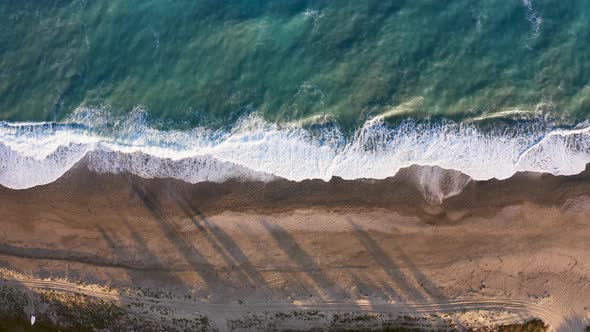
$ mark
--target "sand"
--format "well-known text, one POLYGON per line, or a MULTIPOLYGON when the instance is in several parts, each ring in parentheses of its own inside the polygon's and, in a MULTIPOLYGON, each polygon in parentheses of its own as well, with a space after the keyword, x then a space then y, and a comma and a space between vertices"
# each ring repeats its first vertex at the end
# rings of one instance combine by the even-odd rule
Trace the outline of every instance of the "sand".
POLYGON ((35 312, 38 321, 73 326, 68 320, 88 323, 95 317, 69 316, 63 311, 90 308, 107 318, 102 327, 113 330, 288 330, 363 328, 376 329, 395 326, 457 330, 482 329, 540 318, 554 331, 582 331, 590 322, 590 171, 571 177, 521 173, 508 180, 472 181, 455 172, 425 167, 411 167, 386 180, 276 182, 262 183, 239 182, 190 184, 170 179, 144 179, 128 174, 95 174, 80 165, 54 183, 25 190, 0 189, 0 263, 4 295, 0 296, 0 311, 22 317, 35 312), (115 306, 104 312, 96 308, 111 303, 115 306), (420 186, 427 175, 429 187, 420 186), (17 304, 23 308, 6 308, 17 304))

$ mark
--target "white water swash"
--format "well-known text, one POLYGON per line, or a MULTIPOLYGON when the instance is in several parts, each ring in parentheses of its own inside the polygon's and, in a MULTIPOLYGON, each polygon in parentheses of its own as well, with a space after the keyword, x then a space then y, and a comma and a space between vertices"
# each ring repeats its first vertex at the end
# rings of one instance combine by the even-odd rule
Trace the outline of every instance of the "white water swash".
POLYGON ((520 171, 544 172, 559 175, 572 175, 583 171, 590 160, 590 126, 578 126, 572 129, 552 129, 539 120, 508 129, 484 131, 473 124, 442 121, 438 123, 407 121, 393 127, 385 124, 379 117, 368 121, 351 137, 347 137, 335 126, 309 130, 296 125, 280 125, 267 122, 254 114, 246 117, 230 130, 214 130, 203 127, 185 131, 175 130, 158 130, 149 125, 144 112, 138 111, 117 120, 103 112, 91 109, 79 109, 65 123, 16 123, 0 122, 0 184, 13 189, 22 189, 53 182, 86 156, 90 170, 102 173, 129 172, 145 178, 174 178, 193 183, 206 181, 221 182, 231 178, 266 181, 279 177, 291 180, 319 179, 328 180, 334 175, 347 179, 371 178, 381 179, 393 176, 402 168, 414 165, 434 166, 461 171, 476 180, 505 179, 520 171))

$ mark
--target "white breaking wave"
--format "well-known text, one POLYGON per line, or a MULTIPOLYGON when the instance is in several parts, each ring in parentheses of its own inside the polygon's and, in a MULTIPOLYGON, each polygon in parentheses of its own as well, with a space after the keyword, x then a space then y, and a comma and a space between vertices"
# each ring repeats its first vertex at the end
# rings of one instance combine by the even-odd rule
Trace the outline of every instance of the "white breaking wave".
POLYGON ((414 165, 434 166, 461 171, 477 181, 493 178, 505 179, 520 171, 548 172, 557 175, 572 175, 583 171, 590 160, 590 127, 582 127, 570 130, 560 129, 551 130, 540 120, 500 131, 485 132, 470 124, 460 124, 448 121, 436 124, 407 121, 395 127, 386 126, 380 118, 369 120, 352 138, 348 138, 332 126, 319 129, 308 130, 296 125, 280 125, 269 123, 254 115, 244 119, 231 130, 213 130, 201 127, 186 131, 161 131, 150 126, 143 111, 137 111, 120 120, 98 110, 80 109, 65 123, 0 123, 0 184, 10 188, 21 189, 54 182, 84 157, 88 162, 88 167, 96 172, 109 173, 130 172, 146 178, 175 178, 194 183, 206 181, 221 182, 231 178, 248 180, 269 181, 279 177, 291 180, 318 179, 329 180, 333 175, 348 179, 368 178, 381 179, 393 176, 402 168, 414 165))

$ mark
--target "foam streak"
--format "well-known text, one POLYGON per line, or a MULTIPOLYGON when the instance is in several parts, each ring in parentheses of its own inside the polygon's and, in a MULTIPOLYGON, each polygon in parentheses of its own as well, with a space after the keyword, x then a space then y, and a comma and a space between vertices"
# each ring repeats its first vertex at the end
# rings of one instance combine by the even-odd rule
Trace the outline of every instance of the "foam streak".
POLYGON ((268 123, 255 116, 247 117, 232 129, 224 131, 198 128, 188 131, 160 131, 151 127, 142 112, 138 111, 124 119, 109 120, 108 116, 95 110, 81 110, 67 123, 0 123, 0 184, 12 188, 21 189, 52 182, 85 157, 91 170, 106 173, 130 172, 146 178, 171 177, 193 183, 206 181, 221 182, 231 178, 266 181, 279 177, 297 181, 315 178, 329 180, 333 175, 347 179, 368 178, 381 179, 395 175, 402 168, 414 165, 436 166, 461 171, 477 181, 493 178, 504 179, 519 171, 547 172, 557 175, 572 175, 583 171, 590 158, 590 128, 562 129, 549 130, 547 124, 536 122, 501 130, 484 132, 474 125, 444 121, 436 124, 407 121, 395 127, 387 126, 380 120, 369 120, 352 138, 347 138, 331 125, 319 130, 307 130, 295 125, 280 125, 268 123))

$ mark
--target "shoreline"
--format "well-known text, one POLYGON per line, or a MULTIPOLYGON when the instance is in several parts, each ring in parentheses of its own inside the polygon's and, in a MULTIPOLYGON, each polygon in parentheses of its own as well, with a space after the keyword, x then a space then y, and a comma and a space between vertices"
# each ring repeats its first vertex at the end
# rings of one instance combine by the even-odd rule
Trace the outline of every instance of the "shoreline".
MULTIPOLYGON (((27 280, 43 280, 54 286, 62 282, 82 286, 104 287, 119 294, 141 291, 164 294, 181 300, 190 295, 199 317, 166 305, 167 316, 152 310, 150 314, 165 327, 172 317, 198 320, 207 317, 209 330, 242 330, 250 323, 250 330, 280 329, 341 328, 347 325, 332 325, 335 315, 350 314, 356 328, 378 328, 396 320, 376 313, 366 320, 356 317, 365 311, 353 307, 360 302, 372 307, 385 306, 380 312, 394 312, 393 307, 405 306, 406 314, 433 324, 446 324, 447 329, 484 328, 539 318, 559 332, 581 329, 590 323, 586 300, 590 295, 590 248, 586 240, 590 234, 590 170, 574 176, 523 173, 506 180, 469 181, 460 193, 440 201, 432 200, 455 190, 454 183, 462 175, 441 169, 413 166, 386 180, 311 180, 299 182, 280 180, 268 183, 237 182, 191 184, 173 179, 145 179, 129 174, 96 174, 80 164, 54 183, 23 190, 0 188, 0 213, 3 225, 0 235, 0 267, 27 280), (326 303, 341 303, 343 307, 309 309, 328 315, 321 319, 275 318, 277 303, 291 304, 285 314, 326 303), (417 174, 437 175, 438 186, 420 189, 417 174), (208 311, 208 304, 238 308, 230 314, 208 311), (435 306, 430 312, 410 311, 416 306, 435 306), (442 310, 446 305, 463 301, 472 303, 442 310), (433 315, 452 315, 452 323, 433 315), (259 306, 261 310, 249 310, 250 306, 259 306), (503 302, 511 305, 485 305, 503 302)), ((50 308, 43 313, 39 304, 33 310, 41 322, 55 320, 64 326, 71 323, 50 308)), ((48 290, 29 284, 27 294, 33 298, 48 290)), ((64 293, 56 290, 59 298, 70 304, 79 301, 64 293)), ((139 297, 147 302, 151 296, 144 294, 139 297)), ((0 314, 8 309, 0 304, 0 314)))
POLYGON ((146 178, 173 178, 191 183, 215 182, 222 183, 232 179, 241 179, 252 182, 301 181, 320 179, 328 182, 335 179, 386 181, 412 165, 429 165, 422 168, 435 173, 446 168, 443 172, 448 175, 451 169, 482 182, 493 178, 508 179, 521 171, 536 171, 570 176, 584 171, 590 156, 588 152, 590 128, 585 126, 566 129, 555 127, 540 118, 502 130, 502 123, 490 127, 491 132, 482 131, 471 124, 443 120, 439 125, 406 120, 390 128, 378 118, 370 119, 350 137, 339 131, 338 127, 303 128, 267 122, 255 115, 243 118, 236 126, 222 131, 214 131, 201 126, 190 131, 163 131, 155 128, 140 113, 129 118, 105 120, 101 114, 82 110, 79 119, 70 123, 0 123, 0 183, 9 188, 24 189, 53 182, 79 163, 98 173, 131 173, 146 178))
POLYGON ((0 199, 14 202, 20 198, 24 199, 30 195, 42 195, 53 194, 90 204, 88 197, 99 197, 104 194, 130 200, 139 205, 145 205, 149 199, 161 200, 164 208, 177 208, 182 200, 196 201, 198 206, 191 206, 203 213, 214 214, 226 211, 271 214, 307 208, 321 209, 331 211, 357 211, 361 209, 384 209, 408 215, 415 215, 422 219, 455 220, 454 212, 466 209, 477 211, 489 209, 497 210, 507 206, 524 202, 552 206, 562 206, 566 209, 575 209, 568 200, 590 192, 590 163, 582 173, 574 175, 554 175, 547 173, 519 172, 507 179, 474 180, 459 171, 443 169, 437 166, 422 166, 414 165, 400 170, 395 176, 384 179, 365 179, 347 180, 334 176, 328 181, 317 179, 294 181, 279 178, 267 182, 235 179, 219 182, 205 182, 191 183, 172 178, 145 178, 129 173, 98 173, 87 168, 88 160, 81 160, 54 182, 25 189, 12 189, 0 185, 0 199))

